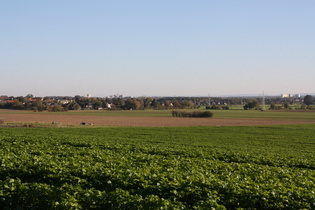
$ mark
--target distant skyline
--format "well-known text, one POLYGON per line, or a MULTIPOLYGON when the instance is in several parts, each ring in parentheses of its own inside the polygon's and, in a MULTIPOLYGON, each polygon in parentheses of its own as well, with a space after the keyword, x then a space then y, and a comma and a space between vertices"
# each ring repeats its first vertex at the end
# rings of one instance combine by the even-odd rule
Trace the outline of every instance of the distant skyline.
MULTIPOLYGON (((301 98, 307 95, 310 95, 315 96, 315 93, 293 93, 289 94, 285 93, 279 94, 267 95, 262 93, 254 94, 245 94, 225 95, 146 95, 136 96, 119 94, 101 95, 84 94, 66 95, 43 95, 45 96, 34 95, 30 93, 33 97, 37 98, 38 97, 72 97, 79 96, 83 97, 110 98, 127 98, 131 97, 135 98, 140 97, 138 98, 145 97, 208 97, 228 97, 226 98, 233 97, 264 97, 262 96, 269 97, 277 97, 290 98, 301 97, 301 98)), ((1 96, 14 97, 26 97, 30 94, 24 95, 10 95, 2 94, 1 96)))
POLYGON ((0 95, 23 96, 30 94, 37 96, 71 96, 78 95, 107 96, 117 94, 128 96, 209 96, 261 95, 263 90, 266 95, 295 94, 315 93, 315 26, 315 0, 276 0, 252 1, 248 0, 212 1, 205 0, 195 1, 182 0, 166 1, 87 1, 79 0, 59 1, 24 1, 20 0, 12 1, 5 0, 0 3, 0 95))

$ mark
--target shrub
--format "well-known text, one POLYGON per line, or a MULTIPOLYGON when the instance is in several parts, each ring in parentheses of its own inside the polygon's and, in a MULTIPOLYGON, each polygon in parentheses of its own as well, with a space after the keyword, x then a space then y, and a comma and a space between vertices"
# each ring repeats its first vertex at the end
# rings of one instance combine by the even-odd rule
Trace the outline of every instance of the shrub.
POLYGON ((172 111, 172 116, 174 117, 178 117, 178 111, 172 111))
POLYGON ((229 106, 225 105, 226 106, 222 106, 223 111, 224 110, 228 110, 229 108, 229 106))
POLYGON ((201 117, 203 118, 208 117, 212 117, 213 115, 213 113, 209 111, 196 111, 192 112, 178 111, 172 111, 172 116, 175 117, 201 117))

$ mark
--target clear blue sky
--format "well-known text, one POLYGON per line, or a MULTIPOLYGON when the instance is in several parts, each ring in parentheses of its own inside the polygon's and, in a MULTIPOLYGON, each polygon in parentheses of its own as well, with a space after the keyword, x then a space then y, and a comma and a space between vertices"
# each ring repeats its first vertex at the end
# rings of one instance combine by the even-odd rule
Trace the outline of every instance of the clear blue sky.
POLYGON ((30 93, 36 96, 65 95, 84 95, 89 93, 93 96, 106 96, 119 93, 125 96, 188 96, 213 95, 260 94, 264 90, 267 95, 286 93, 315 93, 315 0, 230 0, 225 1, 213 0, 177 0, 167 1, 145 0, 141 1, 71 0, 65 1, 1 0, 0 7, 0 95, 24 96, 30 93))

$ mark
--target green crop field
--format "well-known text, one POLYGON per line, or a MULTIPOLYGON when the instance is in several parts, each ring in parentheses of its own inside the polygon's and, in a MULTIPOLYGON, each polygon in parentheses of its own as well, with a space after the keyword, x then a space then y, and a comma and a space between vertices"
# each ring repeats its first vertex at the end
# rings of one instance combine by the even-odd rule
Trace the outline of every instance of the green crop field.
MULTIPOLYGON (((209 110, 214 113, 213 117, 218 118, 229 118, 252 119, 267 119, 290 120, 315 120, 315 111, 273 111, 269 110, 264 112, 256 110, 209 110)), ((67 112, 42 112, 7 110, 0 110, 0 119, 2 113, 9 114, 30 114, 39 115, 43 114, 58 115, 70 115, 93 116, 116 116, 139 117, 168 117, 172 116, 171 110, 124 110, 114 111, 92 110, 69 111, 67 112)), ((185 110, 179 110, 189 112, 196 111, 193 109, 187 109, 185 110)))
POLYGON ((313 111, 273 111, 269 110, 267 111, 247 110, 211 110, 217 118, 231 118, 252 119, 268 119, 289 120, 314 120, 315 122, 315 112, 313 111))
POLYGON ((0 128, 0 205, 2 209, 173 209, 232 209, 315 209, 315 124, 303 125, 232 127, 187 127, 153 128, 132 127, 76 128, 0 128))

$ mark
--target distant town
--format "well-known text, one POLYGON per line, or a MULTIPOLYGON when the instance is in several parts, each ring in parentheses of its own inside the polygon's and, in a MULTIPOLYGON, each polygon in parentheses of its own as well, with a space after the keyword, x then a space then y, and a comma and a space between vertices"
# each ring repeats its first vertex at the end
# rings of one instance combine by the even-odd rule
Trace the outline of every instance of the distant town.
POLYGON ((194 109, 203 107, 207 109, 231 109, 234 107, 240 107, 246 109, 264 109, 281 110, 304 109, 315 109, 311 105, 315 104, 313 95, 287 94, 282 94, 278 96, 260 96, 216 97, 207 96, 201 97, 135 97, 125 97, 121 94, 117 94, 106 97, 94 97, 90 94, 83 96, 78 95, 74 96, 53 96, 37 97, 29 93, 27 96, 14 96, 0 95, 0 109, 34 110, 36 112, 47 111, 55 112, 73 110, 86 110, 90 109, 99 110, 133 110, 156 109, 194 109))

